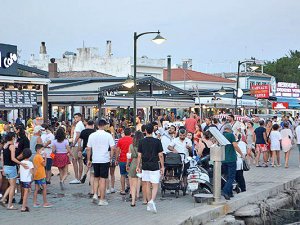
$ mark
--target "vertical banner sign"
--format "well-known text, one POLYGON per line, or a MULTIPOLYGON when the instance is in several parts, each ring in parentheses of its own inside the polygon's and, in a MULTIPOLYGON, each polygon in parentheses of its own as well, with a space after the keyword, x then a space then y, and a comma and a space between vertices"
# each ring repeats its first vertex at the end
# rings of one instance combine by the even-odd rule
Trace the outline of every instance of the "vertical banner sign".
POLYGON ((13 76, 18 76, 17 63, 17 46, 11 45, 1 44, 0 42, 0 75, 13 76))

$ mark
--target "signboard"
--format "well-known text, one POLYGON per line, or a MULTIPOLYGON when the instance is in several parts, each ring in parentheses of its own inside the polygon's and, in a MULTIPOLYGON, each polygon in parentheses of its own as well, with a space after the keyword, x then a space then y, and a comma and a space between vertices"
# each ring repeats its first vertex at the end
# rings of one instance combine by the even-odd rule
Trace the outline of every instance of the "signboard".
POLYGON ((254 96, 259 99, 268 99, 270 95, 270 85, 252 85, 251 88, 251 95, 254 96))
POLYGON ((25 91, 5 90, 0 90, 0 108, 30 108, 37 104, 37 97, 36 92, 30 91, 25 91))
POLYGON ((299 87, 297 83, 289 83, 283 82, 279 82, 277 83, 276 92, 276 96, 285 97, 292 97, 299 98, 300 96, 300 91, 299 87))
POLYGON ((1 44, 0 42, 0 75, 12 76, 16 76, 18 75, 17 64, 17 46, 11 45, 1 44))
POLYGON ((289 106, 288 102, 272 102, 272 109, 277 110, 284 109, 288 109, 289 107, 289 106))

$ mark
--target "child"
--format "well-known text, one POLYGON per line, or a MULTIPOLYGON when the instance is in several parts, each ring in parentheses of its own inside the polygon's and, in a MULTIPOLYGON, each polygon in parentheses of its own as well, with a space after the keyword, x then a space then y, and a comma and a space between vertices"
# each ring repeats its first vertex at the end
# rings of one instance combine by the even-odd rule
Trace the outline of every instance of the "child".
POLYGON ((275 167, 275 156, 277 159, 277 166, 280 165, 280 154, 282 138, 280 131, 279 133, 279 128, 280 128, 278 124, 274 124, 273 126, 273 130, 271 132, 269 137, 271 144, 270 148, 272 155, 272 167, 275 167))
POLYGON ((46 195, 47 195, 46 176, 45 168, 46 162, 46 156, 44 151, 43 150, 43 145, 41 144, 37 144, 35 148, 36 152, 36 155, 33 160, 34 168, 34 173, 35 189, 33 199, 33 203, 34 203, 33 207, 35 207, 35 208, 40 206, 41 205, 37 203, 37 197, 38 191, 40 188, 41 185, 43 189, 42 195, 43 193, 43 203, 44 201, 43 207, 45 208, 49 208, 53 206, 52 204, 48 203, 46 195))
POLYGON ((32 153, 30 149, 29 148, 25 148, 23 151, 23 156, 24 160, 20 162, 25 164, 29 167, 26 169, 22 166, 20 168, 20 179, 22 186, 23 190, 24 188, 24 193, 22 197, 23 201, 21 212, 29 212, 29 208, 27 205, 28 197, 31 186, 33 170, 34 167, 31 161, 29 161, 30 156, 31 158, 32 153))

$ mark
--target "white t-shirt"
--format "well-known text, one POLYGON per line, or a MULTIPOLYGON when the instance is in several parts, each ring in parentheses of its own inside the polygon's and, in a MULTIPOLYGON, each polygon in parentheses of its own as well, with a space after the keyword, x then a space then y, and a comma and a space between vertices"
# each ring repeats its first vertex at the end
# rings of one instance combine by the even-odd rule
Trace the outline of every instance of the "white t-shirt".
POLYGON ((23 182, 31 182, 32 180, 32 178, 31 169, 34 168, 33 163, 30 161, 29 161, 24 160, 20 162, 23 163, 27 165, 28 167, 28 169, 26 169, 22 166, 20 166, 20 181, 23 182))
POLYGON ((271 150, 279 150, 281 149, 280 144, 280 140, 282 140, 282 137, 280 132, 278 131, 271 131, 270 136, 269 136, 271 144, 270 147, 271 150))
POLYGON ((168 150, 168 147, 171 143, 174 138, 169 135, 167 130, 166 132, 163 128, 159 128, 159 130, 161 137, 161 141, 163 149, 163 153, 166 154, 170 152, 170 150, 168 150))
POLYGON ((182 142, 178 136, 177 138, 173 139, 170 145, 170 146, 174 147, 175 150, 179 153, 184 153, 185 155, 185 163, 188 163, 189 162, 187 158, 189 156, 189 152, 187 148, 187 147, 191 147, 192 145, 192 143, 190 139, 186 138, 185 138, 184 142, 183 140, 182 142))
MULTIPOLYGON (((243 161, 241 155, 237 152, 236 151, 237 157, 237 163, 236 161, 237 165, 236 170, 242 170, 243 168, 243 161)), ((244 156, 245 155, 247 154, 247 146, 245 142, 241 141, 240 142, 239 140, 238 145, 240 149, 244 156)))
POLYGON ((44 148, 46 155, 47 158, 51 158, 50 155, 52 151, 52 143, 55 138, 55 137, 51 132, 49 133, 43 133, 41 136, 41 137, 43 144, 45 144, 49 141, 51 141, 51 144, 47 146, 49 147, 45 148, 44 148))
POLYGON ((88 140, 87 147, 93 148, 92 149, 92 162, 95 163, 106 163, 110 162, 110 156, 109 147, 111 147, 115 146, 115 142, 111 134, 106 132, 103 130, 98 130, 90 135, 88 140))
MULTIPOLYGON (((82 121, 81 121, 77 122, 77 123, 74 130, 73 140, 75 141, 76 139, 76 134, 77 132, 81 133, 85 128, 85 127, 82 121)), ((75 146, 78 146, 78 144, 77 142, 75 146)))
POLYGON ((298 125, 295 130, 297 139, 297 144, 300 144, 300 125, 298 125))

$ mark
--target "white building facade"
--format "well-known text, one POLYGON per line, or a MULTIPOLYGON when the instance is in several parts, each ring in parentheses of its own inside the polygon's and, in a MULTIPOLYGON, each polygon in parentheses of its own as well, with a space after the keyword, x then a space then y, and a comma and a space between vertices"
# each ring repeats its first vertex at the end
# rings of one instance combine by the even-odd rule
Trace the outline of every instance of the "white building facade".
MULTIPOLYGON (((108 74, 119 77, 123 77, 129 75, 133 75, 133 57, 114 57, 111 51, 111 41, 107 41, 106 46, 106 51, 104 55, 99 55, 99 48, 93 47, 89 47, 77 48, 77 53, 69 52, 65 52, 62 58, 55 59, 58 66, 58 72, 77 71, 88 71, 93 70, 99 72, 108 74)), ((166 66, 166 59, 150 59, 145 56, 137 59, 137 76, 139 77, 146 76, 150 75, 163 81, 163 70, 166 66)), ((40 69, 44 70, 48 70, 48 64, 51 57, 47 54, 46 47, 43 41, 40 49, 40 53, 38 59, 33 53, 27 65, 40 69)))

